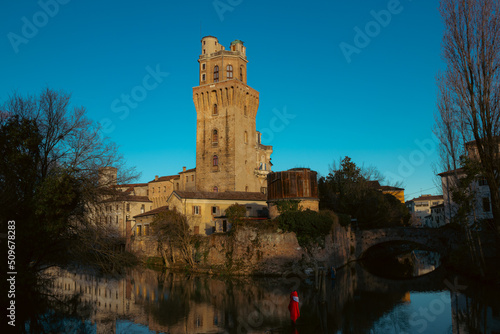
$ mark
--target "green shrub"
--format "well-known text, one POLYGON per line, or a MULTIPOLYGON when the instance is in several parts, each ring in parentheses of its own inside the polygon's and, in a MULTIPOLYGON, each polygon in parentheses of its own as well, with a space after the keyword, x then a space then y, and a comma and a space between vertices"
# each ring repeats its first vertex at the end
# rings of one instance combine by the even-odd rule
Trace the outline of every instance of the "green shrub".
POLYGON ((302 211, 302 207, 300 205, 300 200, 288 199, 287 200, 281 199, 283 200, 279 200, 274 203, 275 204, 279 214, 283 214, 283 213, 291 211, 295 212, 298 211, 302 211))
POLYGON ((333 215, 329 212, 321 212, 319 213, 308 209, 304 211, 287 211, 281 214, 277 219, 279 223, 279 228, 284 231, 293 232, 296 234, 298 242, 303 248, 315 243, 324 241, 324 237, 330 232, 333 222, 333 215))

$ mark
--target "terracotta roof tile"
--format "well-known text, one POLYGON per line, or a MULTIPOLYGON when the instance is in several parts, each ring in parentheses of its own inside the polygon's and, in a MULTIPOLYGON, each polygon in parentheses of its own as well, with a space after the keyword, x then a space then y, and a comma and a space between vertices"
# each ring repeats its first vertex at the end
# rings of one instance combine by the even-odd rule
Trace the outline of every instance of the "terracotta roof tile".
POLYGON ((464 170, 463 168, 458 168, 458 169, 446 171, 446 172, 439 173, 438 176, 442 176, 441 177, 455 174, 455 173, 459 174, 463 174, 464 170))
POLYGON ((117 188, 124 187, 137 187, 146 186, 149 184, 147 183, 137 183, 135 184, 123 184, 113 185, 113 187, 119 187, 117 188))
POLYGON ((422 201, 439 200, 443 200, 443 195, 421 195, 420 197, 416 198, 415 198, 409 201, 422 201))
POLYGON ((169 176, 165 176, 159 177, 156 181, 155 179, 151 181, 148 182, 150 183, 157 182, 168 181, 181 177, 178 175, 171 175, 169 176))
POLYGON ((105 201, 106 202, 126 201, 131 202, 153 202, 146 196, 142 196, 130 195, 123 193, 121 194, 117 194, 116 196, 112 197, 105 201))
POLYGON ((168 211, 169 207, 167 206, 164 206, 142 213, 138 215, 134 216, 134 218, 141 217, 149 216, 151 215, 155 215, 155 214, 163 212, 168 211))
POLYGON ((195 172, 196 170, 196 168, 191 168, 193 169, 189 169, 185 171, 179 172, 179 174, 191 172, 195 172))

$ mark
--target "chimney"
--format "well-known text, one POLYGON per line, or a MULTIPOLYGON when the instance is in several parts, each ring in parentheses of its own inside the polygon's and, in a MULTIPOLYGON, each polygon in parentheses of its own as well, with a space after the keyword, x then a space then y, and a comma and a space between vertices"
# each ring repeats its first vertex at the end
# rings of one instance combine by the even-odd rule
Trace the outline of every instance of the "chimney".
POLYGON ((155 181, 158 181, 158 175, 155 175, 155 181))
POLYGON ((186 171, 186 167, 184 165, 183 167, 183 172, 185 172, 186 171))

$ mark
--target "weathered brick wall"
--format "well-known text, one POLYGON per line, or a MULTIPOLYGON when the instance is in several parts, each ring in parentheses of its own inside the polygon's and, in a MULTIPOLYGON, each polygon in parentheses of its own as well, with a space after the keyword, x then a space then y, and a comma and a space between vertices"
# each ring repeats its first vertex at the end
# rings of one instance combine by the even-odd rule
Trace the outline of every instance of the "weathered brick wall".
MULTIPOLYGON (((302 272, 307 268, 323 267, 327 268, 341 266, 354 258, 352 250, 354 250, 350 227, 345 228, 335 223, 330 234, 326 236, 322 246, 316 246, 306 251, 300 246, 294 233, 288 233, 269 231, 252 227, 243 227, 232 233, 216 233, 205 238, 197 250, 201 266, 205 268, 212 268, 214 272, 225 272, 233 274, 256 274, 279 275, 295 272, 302 272)), ((131 251, 139 257, 162 257, 161 253, 157 248, 157 242, 151 237, 136 237, 131 244, 131 251)), ((171 250, 166 250, 168 254, 171 250)))
POLYGON ((306 268, 313 268, 318 265, 328 268, 332 266, 338 267, 348 262, 352 257, 350 228, 345 228, 335 223, 331 233, 325 237, 324 247, 317 246, 307 251, 300 246, 294 233, 267 232, 253 228, 242 228, 232 235, 224 234, 215 234, 210 236, 207 248, 208 253, 205 259, 205 264, 213 266, 218 269, 227 269, 233 273, 250 274, 271 274, 280 275, 284 273, 302 271, 306 268))
POLYGON ((148 236, 140 236, 142 237, 135 236, 133 240, 130 244, 131 248, 130 249, 131 252, 140 258, 153 257, 161 257, 161 255, 157 248, 157 242, 154 237, 148 236))

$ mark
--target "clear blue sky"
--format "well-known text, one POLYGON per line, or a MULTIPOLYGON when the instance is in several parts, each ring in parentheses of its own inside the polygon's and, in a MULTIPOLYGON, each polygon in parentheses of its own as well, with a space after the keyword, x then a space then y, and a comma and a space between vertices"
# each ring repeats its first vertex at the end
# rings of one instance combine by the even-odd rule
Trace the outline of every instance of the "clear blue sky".
POLYGON ((432 132, 436 107, 436 73, 445 67, 440 59, 442 26, 438 10, 438 1, 385 0, 367 1, 271 1, 251 0, 163 1, 111 1, 43 0, 3 2, 0 16, 0 101, 4 101, 15 89, 21 93, 37 93, 46 86, 71 92, 74 104, 86 107, 89 117, 107 123, 107 135, 118 144, 128 163, 143 173, 139 181, 148 182, 156 176, 175 174, 184 166, 195 168, 196 132, 196 115, 192 97, 192 87, 198 85, 198 62, 201 36, 214 35, 227 49, 231 41, 241 38, 247 47, 248 67, 248 84, 260 92, 260 105, 257 118, 257 129, 263 131, 263 144, 274 145, 273 170, 278 171, 300 166, 309 167, 325 176, 334 161, 349 155, 357 165, 374 166, 392 180, 403 181, 407 200, 424 193, 439 194, 431 166, 437 158, 432 132), (119 98, 133 92, 138 99, 126 116, 119 98), (144 89, 143 79, 153 70, 162 72, 157 81, 148 81, 149 90, 144 89))

